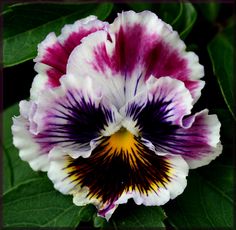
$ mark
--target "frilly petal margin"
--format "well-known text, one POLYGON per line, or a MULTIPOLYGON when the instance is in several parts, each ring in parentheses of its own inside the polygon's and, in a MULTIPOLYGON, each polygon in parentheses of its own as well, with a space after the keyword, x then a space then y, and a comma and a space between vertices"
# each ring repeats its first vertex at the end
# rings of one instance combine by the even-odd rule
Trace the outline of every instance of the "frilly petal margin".
POLYGON ((92 33, 99 30, 105 30, 108 24, 109 23, 98 20, 96 16, 88 16, 88 17, 77 21, 73 24, 64 26, 61 31, 61 34, 58 38, 54 32, 49 33, 45 39, 38 46, 38 54, 34 61, 36 62, 35 67, 36 72, 38 73, 37 78, 35 78, 32 85, 31 94, 31 99, 36 99, 39 93, 48 88, 56 87, 60 85, 59 79, 66 73, 66 67, 68 59, 70 55, 74 48, 80 45, 82 39, 92 33))
POLYGON ((37 99, 37 107, 33 115, 32 120, 34 127, 32 131, 37 137, 37 142, 44 146, 46 148, 63 147, 64 151, 73 152, 73 157, 83 154, 84 157, 90 154, 94 141, 102 136, 106 136, 111 134, 120 128, 120 121, 122 118, 116 109, 107 99, 103 97, 102 90, 94 86, 94 84, 89 76, 82 79, 72 75, 64 75, 60 80, 60 87, 49 89, 37 99))
MULTIPOLYGON (((104 176, 112 180, 105 181, 109 184, 104 184, 100 173, 96 174, 95 178, 93 172, 97 170, 97 166, 107 168, 106 163, 107 159, 104 155, 104 162, 101 161, 99 152, 92 154, 92 158, 88 157, 88 158, 71 159, 62 149, 55 148, 49 153, 50 161, 50 166, 48 172, 48 176, 52 181, 55 188, 64 194, 69 194, 73 195, 73 202, 79 206, 91 203, 97 207, 98 211, 98 215, 104 217, 108 220, 119 204, 123 204, 132 198, 138 205, 143 204, 147 206, 162 205, 174 198, 182 193, 187 184, 186 177, 188 174, 188 166, 181 156, 173 156, 169 155, 164 157, 159 157, 156 155, 151 155, 144 161, 140 159, 135 159, 141 164, 143 164, 144 173, 132 171, 136 169, 128 168, 134 178, 127 181, 125 177, 123 178, 123 182, 118 179, 121 178, 118 171, 114 171, 114 167, 111 167, 104 176), (119 185, 122 182, 123 184, 121 192, 116 194, 116 187, 112 186, 109 182, 119 185), (152 177, 157 177, 152 173, 156 170, 159 170, 159 181, 152 181, 152 177), (158 162, 160 169, 153 169, 154 165, 152 165, 155 161, 158 162), (99 189, 94 185, 99 183, 101 187, 99 189), (110 187, 111 193, 107 193, 106 189, 110 187)), ((117 163, 117 159, 115 157, 116 153, 113 152, 114 156, 110 156, 111 166, 113 161, 117 163)), ((120 157, 121 162, 125 160, 120 157)))
POLYGON ((145 82, 145 86, 141 92, 140 92, 131 100, 123 107, 121 108, 120 112, 125 118, 122 125, 132 132, 132 126, 130 126, 128 121, 132 120, 135 127, 139 130, 136 134, 142 135, 152 130, 154 124, 148 121, 158 122, 162 125, 161 123, 171 123, 174 125, 182 125, 183 117, 190 114, 192 107, 193 99, 190 93, 182 81, 168 77, 154 78, 156 77, 152 76, 145 82), (153 115, 153 120, 151 117, 147 117, 153 115), (150 127, 146 126, 150 124, 150 127), (146 130, 148 128, 151 130, 146 130))
POLYGON ((137 95, 121 109, 121 113, 125 118, 122 123, 125 128, 136 135, 140 135, 150 148, 154 147, 159 154, 170 154, 181 155, 187 162, 191 168, 196 168, 207 164, 218 156, 222 151, 222 146, 220 142, 220 127, 221 125, 216 115, 209 115, 207 109, 197 113, 194 115, 190 115, 192 107, 193 100, 187 89, 181 81, 167 77, 163 77, 158 79, 151 77, 146 82, 146 91, 144 90, 137 95))
POLYGON ((82 76, 88 75, 95 76, 101 80, 102 76, 117 82, 119 77, 124 86, 121 87, 119 95, 122 94, 126 101, 132 98, 127 96, 134 96, 137 90, 136 89, 139 84, 146 80, 152 75, 157 78, 167 76, 183 81, 186 87, 190 92, 195 102, 196 102, 205 83, 201 79, 204 75, 204 71, 203 66, 199 64, 197 55, 192 52, 186 52, 186 47, 183 41, 182 42, 177 33, 167 24, 161 20, 154 14, 148 11, 144 11, 140 13, 136 13, 132 11, 122 12, 108 28, 107 31, 98 31, 84 38, 81 45, 74 49, 68 61, 67 72, 82 76), (126 96, 127 92, 131 92, 131 95, 126 96))
POLYGON ((37 75, 34 79, 30 93, 30 101, 20 101, 20 115, 13 118, 12 132, 14 145, 18 148, 21 159, 27 161, 34 170, 46 171, 55 188, 64 194, 73 195, 74 204, 81 206, 91 203, 96 206, 99 216, 109 219, 117 207, 132 198, 137 205, 143 204, 147 206, 162 205, 181 194, 186 186, 187 171, 207 164, 221 154, 222 150, 220 139, 220 123, 216 115, 210 115, 207 109, 191 115, 191 109, 200 96, 204 83, 201 79, 204 75, 204 70, 195 53, 186 51, 186 47, 176 31, 150 11, 139 12, 129 11, 120 13, 112 24, 98 20, 95 15, 77 21, 73 24, 64 26, 59 36, 52 32, 38 46, 38 56, 34 59, 37 75))
POLYGON ((220 130, 221 124, 218 119, 217 115, 213 114, 209 115, 208 108, 199 112, 185 120, 186 124, 190 122, 191 123, 191 127, 184 129, 182 129, 181 133, 186 135, 186 139, 184 141, 188 142, 192 142, 198 145, 193 151, 191 155, 182 155, 188 164, 191 170, 208 164, 222 153, 223 147, 220 141, 220 130))
POLYGON ((33 170, 37 171, 41 170, 42 171, 47 171, 48 169, 49 164, 48 153, 44 151, 44 150, 41 145, 37 143, 36 139, 38 138, 33 134, 30 131, 31 122, 30 121, 33 110, 32 107, 32 102, 22 101, 20 103, 20 116, 16 117, 13 118, 12 132, 13 134, 13 145, 19 149, 19 155, 22 160, 27 161, 33 170))
POLYGON ((66 75, 60 79, 61 85, 56 88, 49 89, 36 100, 24 101, 20 102, 20 116, 13 118, 13 124, 12 129, 14 145, 20 150, 19 154, 21 158, 29 163, 33 170, 38 170, 47 171, 48 167, 48 157, 49 151, 55 147, 61 146, 64 147, 64 151, 69 151, 72 157, 76 158, 81 155, 85 157, 91 154, 91 150, 95 147, 96 140, 103 136, 110 135, 119 129, 121 117, 114 106, 110 104, 108 100, 102 97, 101 91, 97 88, 95 89, 93 84, 90 78, 81 79, 71 75, 66 75))

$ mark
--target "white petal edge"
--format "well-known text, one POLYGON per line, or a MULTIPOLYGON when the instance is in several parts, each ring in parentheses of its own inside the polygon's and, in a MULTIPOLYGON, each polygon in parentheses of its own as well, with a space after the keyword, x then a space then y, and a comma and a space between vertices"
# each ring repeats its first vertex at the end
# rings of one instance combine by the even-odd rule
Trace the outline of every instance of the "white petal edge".
MULTIPOLYGON (((178 125, 183 126, 183 117, 190 114, 193 106, 193 99, 188 89, 187 89, 182 81, 166 76, 167 77, 154 78, 156 77, 152 76, 145 82, 145 86, 142 91, 137 94, 136 96, 126 103, 126 105, 119 110, 123 117, 126 117, 126 112, 129 106, 129 105, 136 104, 140 106, 140 111, 143 109, 148 101, 151 102, 153 99, 158 100, 162 100, 165 102, 172 101, 166 108, 166 110, 170 109, 168 115, 172 116, 166 120, 173 122, 171 123, 178 125)), ((136 122, 132 121, 133 120, 128 117, 124 119, 123 124, 124 128, 125 127, 135 135, 138 133, 136 129, 134 129, 136 122)), ((158 102, 153 102, 156 103, 158 102)))
MULTIPOLYGON (((106 212, 104 217, 108 220, 111 216, 119 204, 123 204, 127 202, 129 198, 133 198, 135 203, 139 205, 143 204, 147 206, 156 206, 163 205, 171 199, 175 198, 183 192, 187 184, 186 176, 188 175, 188 165, 185 161, 181 156, 170 156, 169 154, 168 158, 173 166, 172 168, 173 180, 167 184, 166 183, 166 188, 162 187, 155 192, 151 192, 148 196, 141 194, 136 191, 124 192, 114 203, 110 209, 106 212)), ((50 166, 48 172, 48 176, 53 183, 55 189, 59 190, 62 194, 69 194, 73 195, 73 202, 78 206, 82 206, 90 203, 95 205, 97 207, 98 211, 102 211, 105 207, 103 206, 106 204, 101 204, 98 200, 94 198, 90 199, 87 196, 89 189, 86 187, 81 188, 79 185, 75 185, 68 176, 66 172, 62 170, 65 166, 65 160, 66 154, 59 148, 55 148, 50 151, 49 157, 50 159, 50 166)))
POLYGON ((27 116, 27 111, 30 107, 29 102, 28 105, 25 101, 25 106, 21 106, 21 115, 13 118, 12 132, 13 134, 13 145, 19 149, 19 155, 21 159, 28 162, 31 167, 34 171, 47 171, 49 166, 49 163, 48 154, 43 152, 42 151, 39 144, 34 140, 33 135, 29 130, 29 125, 30 127, 29 121, 26 116, 27 116))
MULTIPOLYGON (((45 92, 44 89, 45 91, 45 86, 46 86, 48 81, 48 77, 44 74, 38 74, 34 77, 30 91, 30 99, 35 100, 39 99, 37 98, 39 97, 45 92)), ((43 65, 42 63, 41 68, 43 65)))
POLYGON ((204 154, 201 158, 197 159, 185 157, 185 159, 191 169, 193 169, 207 165, 213 160, 214 160, 222 153, 223 147, 220 141, 220 130, 221 124, 217 116, 218 115, 213 114, 209 115, 209 111, 208 109, 204 109, 204 110, 199 112, 194 115, 194 119, 190 122, 194 123, 196 116, 204 116, 204 121, 205 125, 209 126, 210 134, 209 133, 207 144, 212 147, 212 151, 210 153, 204 154))
MULTIPOLYGON (((193 52, 189 51, 187 53, 185 43, 181 40, 178 33, 173 30, 172 26, 168 24, 163 21, 155 14, 150 11, 146 10, 142 12, 138 13, 131 11, 122 12, 121 14, 118 14, 118 16, 110 26, 109 29, 109 33, 114 34, 119 29, 121 25, 126 23, 133 24, 140 24, 144 26, 149 31, 153 34, 158 34, 162 39, 180 52, 181 56, 187 58, 188 68, 191 72, 189 80, 197 80, 201 79, 204 75, 204 66, 199 63, 199 59, 197 55, 193 52)), ((199 90, 193 94, 194 104, 198 100, 201 94, 201 90, 204 86, 204 81, 200 80, 199 83, 199 90)))
POLYGON ((61 31, 61 35, 58 37, 58 41, 62 44, 64 44, 64 43, 73 32, 77 32, 81 29, 90 30, 88 29, 97 28, 102 28, 107 29, 105 28, 109 25, 107 22, 99 21, 101 20, 97 19, 97 16, 92 15, 85 18, 81 19, 80 19, 76 21, 72 24, 65 25, 62 29, 61 31))
POLYGON ((59 191, 63 194, 69 194, 73 195, 73 203, 77 205, 78 206, 83 206, 87 204, 92 203, 96 205, 100 205, 96 199, 89 199, 86 197, 88 193, 88 188, 86 187, 81 188, 81 186, 77 185, 74 184, 68 176, 68 172, 67 174, 65 170, 62 169, 66 166, 66 159, 69 155, 63 151, 63 149, 59 147, 55 147, 50 151, 49 155, 50 163, 47 175, 48 175, 49 179, 53 182, 54 188, 59 191))
POLYGON ((166 185, 166 188, 162 187, 157 191, 156 192, 152 192, 148 195, 147 196, 135 191, 124 193, 122 195, 115 203, 116 205, 125 203, 129 200, 127 199, 133 198, 135 203, 139 205, 143 204, 147 206, 158 206, 163 205, 171 199, 175 198, 183 192, 187 184, 186 176, 188 175, 188 171, 189 169, 188 165, 185 161, 181 156, 173 156, 167 155, 168 158, 169 156, 173 165, 172 171, 173 169, 174 171, 174 176, 173 180, 166 185))
MULTIPOLYGON (((45 50, 50 47, 51 47, 58 42, 58 40, 56 34, 53 32, 52 32, 48 34, 44 40, 40 43, 39 43, 37 47, 38 47, 38 54, 33 60, 34 62, 38 62, 41 61, 41 60, 45 54, 45 50)), ((35 69, 36 71, 38 70, 36 69, 35 69)))

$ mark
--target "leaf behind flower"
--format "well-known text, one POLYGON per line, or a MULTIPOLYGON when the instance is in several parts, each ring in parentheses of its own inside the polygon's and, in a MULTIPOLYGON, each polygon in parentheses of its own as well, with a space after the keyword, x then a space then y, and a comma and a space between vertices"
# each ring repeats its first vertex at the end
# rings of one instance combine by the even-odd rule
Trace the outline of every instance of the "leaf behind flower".
POLYGON ((197 13, 194 7, 191 3, 185 3, 181 2, 177 3, 174 2, 170 3, 162 3, 158 4, 152 3, 154 4, 148 3, 129 3, 129 6, 134 10, 138 12, 145 10, 149 10, 155 12, 160 19, 161 19, 172 26, 174 30, 178 31, 179 34, 182 39, 185 39, 190 32, 195 22, 197 17, 197 13))
MULTIPOLYGON (((190 229, 203 228, 211 229, 226 228, 233 229, 233 212, 234 208, 233 193, 233 169, 232 162, 228 164, 222 162, 222 154, 217 161, 209 165, 190 172, 188 179, 188 184, 183 194, 170 203, 167 204, 164 208, 168 216, 168 220, 172 223, 172 225, 178 228, 190 229)), ((231 159, 230 153, 228 153, 228 158, 231 159)), ((223 154, 227 154, 226 150, 223 154)))
POLYGON ((113 7, 113 3, 87 4, 72 4, 64 3, 60 4, 46 3, 41 4, 39 3, 34 4, 30 3, 10 5, 3 15, 4 24, 3 31, 3 66, 8 67, 13 66, 34 58, 37 53, 37 44, 41 42, 45 38, 48 33, 53 32, 59 34, 62 27, 66 24, 70 24, 79 19, 92 15, 96 15, 99 19, 104 20, 110 13, 113 7))
POLYGON ((234 25, 231 25, 225 29, 221 32, 217 34, 213 40, 209 43, 208 48, 208 52, 210 56, 213 67, 213 70, 216 77, 221 90, 221 92, 229 110, 235 121, 236 119, 235 110, 234 89, 235 83, 233 78, 234 74, 233 75, 234 66, 233 62, 234 58, 233 37, 233 31, 234 25))

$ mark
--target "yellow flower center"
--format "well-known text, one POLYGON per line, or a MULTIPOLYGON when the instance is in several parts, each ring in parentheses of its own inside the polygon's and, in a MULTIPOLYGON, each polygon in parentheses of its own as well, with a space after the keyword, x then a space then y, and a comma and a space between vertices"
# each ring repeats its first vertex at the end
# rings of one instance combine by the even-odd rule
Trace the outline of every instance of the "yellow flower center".
POLYGON ((108 142, 110 147, 117 151, 117 152, 121 152, 125 151, 131 152, 134 147, 136 142, 134 138, 134 135, 131 133, 126 129, 122 127, 121 129, 112 135, 110 137, 108 142))

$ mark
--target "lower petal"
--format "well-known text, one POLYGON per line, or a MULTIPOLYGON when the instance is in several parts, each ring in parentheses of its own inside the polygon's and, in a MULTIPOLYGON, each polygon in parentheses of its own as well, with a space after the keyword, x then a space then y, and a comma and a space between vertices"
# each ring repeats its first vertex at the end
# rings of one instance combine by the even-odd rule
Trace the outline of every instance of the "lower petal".
POLYGON ((188 173, 188 166, 184 160, 179 156, 159 156, 154 152, 146 147, 138 137, 136 137, 128 131, 123 128, 110 136, 102 138, 102 140, 94 149, 89 157, 85 158, 80 157, 76 159, 71 158, 67 153, 63 153, 60 149, 55 149, 50 152, 50 165, 48 173, 49 178, 53 181, 55 188, 65 194, 73 194, 75 205, 84 205, 88 203, 92 203, 97 207, 99 215, 109 219, 119 204, 125 203, 128 199, 133 198, 137 204, 152 205, 161 205, 174 198, 184 191, 186 184, 186 177, 188 173))

